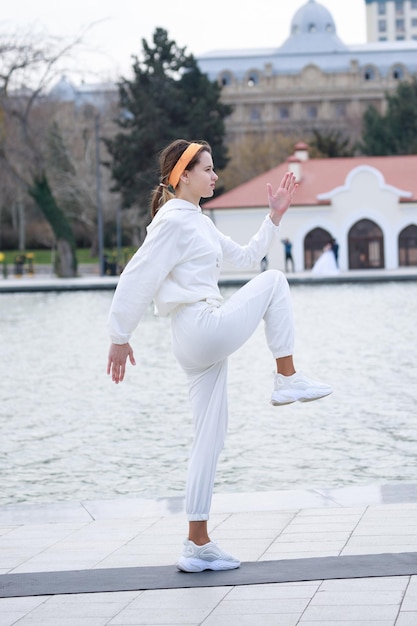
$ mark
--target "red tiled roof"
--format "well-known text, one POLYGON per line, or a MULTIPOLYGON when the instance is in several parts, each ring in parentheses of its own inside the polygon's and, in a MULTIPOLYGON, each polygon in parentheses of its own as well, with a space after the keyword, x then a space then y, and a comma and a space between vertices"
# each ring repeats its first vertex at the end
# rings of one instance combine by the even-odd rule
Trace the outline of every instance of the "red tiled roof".
MULTIPOLYGON (((347 175, 355 168, 362 165, 370 166, 380 171, 384 178, 386 184, 413 194, 405 200, 409 202, 417 201, 417 155, 406 155, 408 156, 365 157, 310 159, 300 163, 301 171, 301 179, 292 206, 304 206, 328 203, 316 200, 318 195, 344 185, 347 175)), ((246 182, 214 199, 204 203, 204 209, 239 208, 254 208, 267 206, 267 182, 271 183, 273 187, 277 186, 288 169, 288 163, 286 162, 246 182)))

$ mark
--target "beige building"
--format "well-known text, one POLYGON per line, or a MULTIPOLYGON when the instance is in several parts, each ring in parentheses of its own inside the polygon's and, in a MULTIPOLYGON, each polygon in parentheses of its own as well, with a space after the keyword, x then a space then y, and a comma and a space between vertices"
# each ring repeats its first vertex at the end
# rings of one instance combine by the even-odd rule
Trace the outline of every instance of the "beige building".
MULTIPOLYGON (((373 105, 383 113, 386 93, 394 91, 400 81, 417 74, 417 41, 381 41, 353 46, 344 44, 338 36, 334 20, 328 9, 315 0, 309 0, 295 14, 291 22, 289 37, 281 46, 266 49, 214 50, 197 58, 200 69, 222 86, 222 101, 234 107, 234 112, 226 121, 227 139, 232 142, 246 134, 260 134, 282 133, 307 138, 314 128, 321 131, 338 130, 353 140, 359 140, 363 114, 369 105, 373 105)), ((417 17, 413 2, 407 0, 402 3, 408 11, 417 17)), ((369 2, 369 10, 374 12, 381 2, 369 2)), ((387 5, 399 4, 390 0, 387 5)))
MULTIPOLYGON (((346 45, 338 36, 335 22, 328 9, 315 0, 309 0, 295 12, 289 28, 289 37, 275 47, 262 49, 212 50, 197 57, 199 68, 222 87, 221 99, 233 107, 233 114, 226 119, 226 138, 229 143, 239 140, 246 135, 272 135, 280 133, 306 139, 314 129, 324 132, 331 130, 340 131, 354 142, 360 138, 363 115, 369 105, 373 105, 383 113, 385 107, 386 93, 395 91, 399 82, 417 74, 417 40, 413 40, 417 27, 412 26, 417 18, 417 0, 388 1, 366 0, 368 25, 369 43, 358 45, 346 45), (378 16, 383 6, 386 13, 387 32, 391 33, 397 12, 402 10, 410 25, 405 38, 377 36, 378 16)), ((99 109, 108 101, 118 99, 117 85, 82 85, 76 88, 63 78, 51 93, 55 100, 72 101, 78 109, 88 103, 99 109)))

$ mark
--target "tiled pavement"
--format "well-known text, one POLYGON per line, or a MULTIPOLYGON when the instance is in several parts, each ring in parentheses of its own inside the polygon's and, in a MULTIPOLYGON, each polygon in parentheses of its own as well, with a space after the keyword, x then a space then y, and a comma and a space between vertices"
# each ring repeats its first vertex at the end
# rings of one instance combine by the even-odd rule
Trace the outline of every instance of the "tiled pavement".
MULTIPOLYGON (((401 575, 289 583, 259 584, 236 586, 77 594, 0 599, 0 626, 20 625, 55 626, 153 625, 256 626, 417 626, 417 576, 401 575)), ((210 526, 212 538, 243 561, 256 561, 328 556, 417 552, 417 485, 400 484, 382 486, 245 494, 218 494, 214 496, 210 526)), ((145 499, 0 507, 0 574, 167 565, 174 564, 179 555, 186 527, 182 497, 152 501, 145 499)))

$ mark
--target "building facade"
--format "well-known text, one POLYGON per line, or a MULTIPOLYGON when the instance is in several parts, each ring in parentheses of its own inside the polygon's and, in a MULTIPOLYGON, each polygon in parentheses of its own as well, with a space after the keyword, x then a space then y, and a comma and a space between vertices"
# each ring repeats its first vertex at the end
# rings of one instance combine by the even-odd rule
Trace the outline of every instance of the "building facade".
MULTIPOLYGON (((308 1, 295 12, 289 28, 289 36, 280 46, 264 49, 212 50, 197 57, 199 68, 222 87, 221 96, 223 102, 232 106, 234 112, 226 120, 226 139, 229 144, 250 135, 270 137, 279 134, 308 138, 313 129, 323 132, 331 130, 339 131, 354 142, 360 139, 363 115, 371 104, 384 113, 387 93, 394 92, 400 81, 409 79, 417 74, 417 26, 417 0, 366 0, 369 43, 348 46, 338 37, 335 21, 328 9, 315 0, 308 1), (405 36, 401 38, 397 31, 396 21, 402 10, 404 17, 405 36), (383 28, 381 20, 385 20, 386 36, 377 29, 383 28)), ((74 86, 64 78, 52 89, 51 98, 72 101, 78 108, 88 103, 99 109, 108 101, 117 99, 117 84, 74 86)))
POLYGON ((368 42, 385 41, 394 41, 417 40, 417 0, 366 0, 367 36, 368 42))
MULTIPOLYGON (((296 271, 310 271, 328 241, 335 239, 339 245, 339 266, 341 271, 364 269, 385 269, 392 270, 408 266, 417 266, 417 156, 361 157, 326 159, 309 159, 307 144, 298 144, 294 154, 283 164, 204 204, 203 209, 221 231, 244 245, 255 232, 268 211, 266 183, 277 186, 287 170, 293 171, 299 184, 293 204, 283 219, 281 228, 282 240, 289 239, 292 243, 292 253, 296 271)), ((269 257, 269 267, 280 269, 285 267, 284 245, 273 248, 269 257)), ((233 269, 226 266, 224 271, 229 272, 233 269)))
MULTIPOLYGON (((222 87, 222 100, 233 107, 234 112, 226 121, 227 139, 232 141, 248 134, 261 134, 282 133, 306 138, 313 128, 320 131, 339 130, 354 141, 360 138, 363 114, 370 104, 383 113, 385 109, 386 94, 396 89, 399 81, 408 79, 417 73, 417 42, 412 40, 380 41, 354 46, 344 44, 338 36, 334 20, 329 10, 315 0, 309 0, 295 14, 291 22, 289 37, 280 47, 265 49, 215 50, 197 57, 199 68, 222 87)), ((414 1, 404 0, 404 9, 409 6, 414 16, 414 1)), ((369 2, 369 11, 375 11, 382 3, 369 2)), ((389 1, 386 5, 400 4, 389 1)))

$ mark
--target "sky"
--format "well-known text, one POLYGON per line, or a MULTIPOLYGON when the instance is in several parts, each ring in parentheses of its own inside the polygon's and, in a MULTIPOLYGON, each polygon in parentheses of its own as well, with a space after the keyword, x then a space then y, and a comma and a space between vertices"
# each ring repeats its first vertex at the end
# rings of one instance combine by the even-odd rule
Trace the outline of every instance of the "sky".
MULTIPOLYGON (((308 0, 211 0, 206 3, 183 2, 177 5, 171 0, 74 0, 70 2, 53 0, 12 0, 2 5, 0 24, 0 33, 20 31, 45 32, 53 36, 73 37, 88 27, 83 40, 87 50, 79 59, 80 80, 117 80, 121 75, 129 78, 133 55, 140 56, 143 38, 152 46, 152 37, 156 27, 164 28, 177 45, 196 57, 212 50, 279 47, 289 36, 291 21, 295 13, 308 0)), ((319 0, 321 4, 330 10, 335 21, 338 36, 345 44, 358 44, 366 42, 366 21, 365 0, 319 0)))

